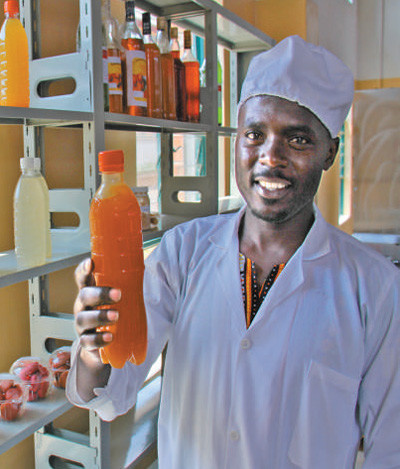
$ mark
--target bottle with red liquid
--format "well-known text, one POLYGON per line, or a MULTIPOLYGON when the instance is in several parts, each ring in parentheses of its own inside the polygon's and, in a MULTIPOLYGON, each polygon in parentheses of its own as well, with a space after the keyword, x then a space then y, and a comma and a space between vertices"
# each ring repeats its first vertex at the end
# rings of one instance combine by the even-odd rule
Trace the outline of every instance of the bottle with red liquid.
POLYGON ((178 120, 183 121, 187 121, 186 110, 186 99, 185 76, 185 70, 184 65, 180 59, 180 48, 178 40, 178 27, 171 27, 170 34, 171 38, 170 41, 170 45, 171 53, 174 59, 175 90, 176 104, 176 115, 178 120))
POLYGON ((168 34, 168 27, 166 19, 162 17, 157 17, 157 45, 159 48, 161 55, 162 83, 163 113, 163 117, 166 119, 176 120, 176 106, 175 87, 174 64, 174 60, 170 50, 168 34))
POLYGON ((126 19, 121 37, 121 43, 123 50, 124 99, 125 109, 130 115, 139 116, 147 116, 147 94, 146 89, 147 85, 146 66, 146 58, 144 45, 142 36, 135 21, 135 2, 131 0, 127 0, 125 3, 126 19))
POLYGON ((108 68, 108 101, 109 111, 115 113, 123 113, 123 84, 122 73, 121 50, 118 33, 118 22, 111 16, 110 5, 110 0, 102 0, 102 21, 105 34, 106 51, 108 68))
POLYGON ((94 274, 96 285, 113 287, 121 289, 121 299, 114 307, 119 313, 119 318, 116 325, 100 327, 100 331, 110 331, 115 339, 108 345, 100 349, 100 355, 103 363, 109 364, 116 368, 122 368, 127 360, 137 365, 144 361, 147 353, 147 325, 143 294, 144 259, 142 245, 141 212, 139 204, 131 189, 123 180, 124 162, 124 156, 121 150, 99 152, 99 167, 102 177, 101 184, 92 201, 89 214, 91 238, 91 248, 94 267, 94 274))
POLYGON ((162 83, 161 60, 160 52, 158 47, 153 41, 151 33, 151 18, 150 13, 146 12, 142 16, 143 38, 146 61, 147 85, 147 112, 149 117, 158 118, 162 118, 162 83))
POLYGON ((191 39, 191 30, 184 30, 184 53, 182 59, 185 69, 186 97, 186 104, 187 120, 190 122, 194 122, 198 123, 200 120, 200 82, 199 63, 194 56, 191 49, 192 44, 191 39))

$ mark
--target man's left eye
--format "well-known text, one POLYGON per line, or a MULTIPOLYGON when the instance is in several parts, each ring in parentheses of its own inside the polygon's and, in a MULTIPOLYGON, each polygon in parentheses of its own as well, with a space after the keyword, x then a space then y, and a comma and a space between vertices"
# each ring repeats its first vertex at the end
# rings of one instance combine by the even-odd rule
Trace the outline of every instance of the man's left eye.
POLYGON ((299 137, 294 137, 290 139, 290 143, 292 143, 300 145, 304 145, 309 143, 309 140, 304 137, 297 136, 299 137))

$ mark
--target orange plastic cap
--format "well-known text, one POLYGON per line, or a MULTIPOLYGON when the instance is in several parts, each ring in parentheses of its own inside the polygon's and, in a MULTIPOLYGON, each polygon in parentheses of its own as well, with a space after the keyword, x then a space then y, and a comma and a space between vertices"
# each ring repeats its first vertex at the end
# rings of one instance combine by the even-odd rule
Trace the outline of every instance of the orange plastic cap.
POLYGON ((108 173, 117 172, 122 172, 124 169, 124 155, 122 150, 111 150, 99 152, 98 156, 99 168, 100 172, 110 172, 108 173))
POLYGON ((6 0, 4 3, 4 13, 8 13, 10 16, 14 16, 14 15, 19 13, 19 5, 18 0, 6 0))

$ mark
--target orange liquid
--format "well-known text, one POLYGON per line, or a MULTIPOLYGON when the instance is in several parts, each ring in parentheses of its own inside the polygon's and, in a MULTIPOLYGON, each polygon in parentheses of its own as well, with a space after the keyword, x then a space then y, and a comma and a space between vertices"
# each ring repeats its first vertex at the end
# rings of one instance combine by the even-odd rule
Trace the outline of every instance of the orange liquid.
POLYGON ((196 60, 196 62, 184 62, 185 70, 186 96, 186 104, 187 120, 190 122, 199 122, 200 118, 200 81, 199 68, 199 64, 196 60))
POLYGON ((162 118, 162 84, 160 51, 156 44, 152 43, 144 44, 146 56, 147 86, 147 102, 148 116, 155 118, 162 118))
POLYGON ((174 66, 175 84, 176 106, 176 115, 178 120, 183 121, 187 121, 186 108, 186 93, 185 74, 185 70, 184 65, 180 59, 180 55, 179 51, 171 51, 174 58, 174 66))
MULTIPOLYGON (((124 107, 127 113, 134 116, 147 116, 147 106, 129 105, 128 102, 128 90, 129 86, 128 77, 128 73, 126 58, 126 54, 123 54, 124 86, 124 107)), ((123 48, 129 51, 144 51, 143 40, 130 38, 128 39, 122 39, 121 44, 123 48)), ((141 84, 144 92, 145 90, 146 84, 145 82, 141 84)), ((144 69, 144 80, 146 80, 146 72, 144 69)), ((141 76, 141 81, 143 81, 143 76, 141 76)))
POLYGON ((162 84, 163 112, 163 117, 166 119, 176 120, 176 109, 175 88, 174 65, 174 60, 171 53, 161 54, 162 84))
MULTIPOLYGON (((123 99, 122 68, 117 65, 114 65, 114 71, 117 73, 109 73, 109 111, 116 113, 123 113, 123 99), (114 83, 115 86, 114 91, 110 83, 114 83), (118 94, 114 94, 116 90, 118 94)), ((107 49, 107 54, 108 58, 113 57, 120 57, 121 55, 119 49, 107 49)), ((110 65, 109 70, 110 72, 110 65)))
POLYGON ((0 36, 0 105, 7 106, 29 107, 29 99, 30 95, 29 88, 29 70, 28 47, 27 35, 19 19, 15 18, 7 18, 1 27, 0 36))
POLYGON ((114 307, 119 313, 119 318, 116 326, 109 326, 99 329, 112 331, 114 337, 113 343, 99 350, 103 363, 108 363, 117 368, 122 368, 127 360, 138 365, 144 361, 147 353, 147 326, 145 309, 143 297, 143 283, 144 265, 142 245, 141 218, 140 208, 135 196, 127 185, 121 182, 106 186, 102 184, 95 195, 90 208, 90 222, 92 257, 95 269, 94 273, 96 285, 120 288, 122 293, 122 298, 114 307))

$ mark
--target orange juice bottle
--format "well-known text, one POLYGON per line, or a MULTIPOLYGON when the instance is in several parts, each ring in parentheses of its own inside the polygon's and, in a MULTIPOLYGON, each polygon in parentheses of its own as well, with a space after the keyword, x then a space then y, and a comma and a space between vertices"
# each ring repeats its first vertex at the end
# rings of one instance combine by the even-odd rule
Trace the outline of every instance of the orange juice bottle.
POLYGON ((126 15, 126 19, 121 39, 121 43, 123 50, 124 99, 125 111, 130 114, 136 116, 147 116, 147 94, 146 89, 147 85, 146 66, 146 59, 144 46, 142 36, 135 22, 135 3, 131 0, 126 0, 125 5, 126 15))
POLYGON ((4 7, 5 19, 1 28, 0 33, 0 105, 7 106, 29 107, 29 100, 30 96, 29 85, 29 57, 27 36, 22 24, 19 19, 19 5, 18 0, 5 0, 4 7))
POLYGON ((182 58, 185 68, 186 96, 186 104, 187 120, 190 122, 199 122, 200 118, 200 80, 199 63, 195 58, 191 50, 191 30, 184 30, 184 53, 182 58))
POLYGON ((185 73, 185 69, 184 65, 180 59, 180 48, 178 40, 178 28, 172 26, 170 32, 171 38, 170 43, 171 53, 174 59, 174 65, 176 100, 176 109, 177 119, 181 121, 187 121, 186 112, 186 96, 185 73))
POLYGON ((166 19, 162 17, 157 17, 157 44, 160 50, 161 56, 162 82, 163 112, 163 117, 166 119, 176 120, 176 108, 175 87, 174 64, 174 60, 170 50, 168 34, 167 30, 168 28, 166 19))
POLYGON ((148 117, 161 118, 162 116, 162 81, 161 62, 160 51, 158 47, 154 42, 151 35, 151 20, 150 13, 146 12, 142 16, 143 37, 146 60, 147 86, 147 101, 148 117))
POLYGON ((122 294, 121 299, 114 307, 119 313, 119 318, 116 325, 102 327, 98 330, 107 330, 113 334, 114 340, 108 345, 100 349, 100 353, 102 361, 116 368, 122 368, 127 360, 137 365, 143 362, 146 356, 147 348, 147 325, 143 294, 144 262, 142 244, 141 213, 139 204, 131 189, 123 182, 124 156, 121 150, 99 152, 99 168, 102 175, 102 181, 92 201, 89 214, 90 224, 92 257, 94 264, 94 274, 96 285, 119 288, 122 294))

